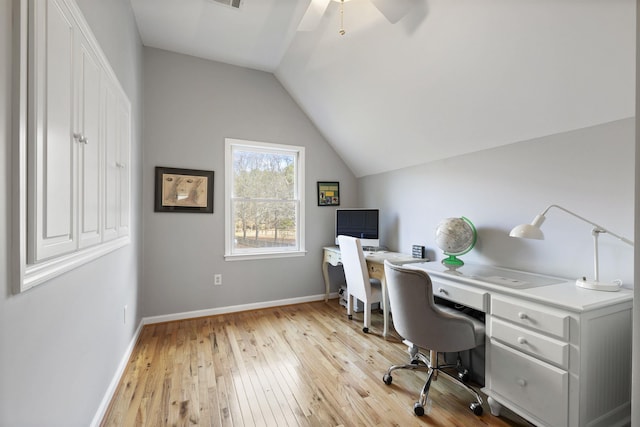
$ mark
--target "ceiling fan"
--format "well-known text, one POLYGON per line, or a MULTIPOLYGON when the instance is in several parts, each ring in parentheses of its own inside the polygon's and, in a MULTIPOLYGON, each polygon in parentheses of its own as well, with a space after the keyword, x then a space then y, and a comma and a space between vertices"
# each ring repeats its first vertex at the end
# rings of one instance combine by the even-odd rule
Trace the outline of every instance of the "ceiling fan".
MULTIPOLYGON (((405 16, 413 5, 416 0, 370 0, 374 5, 386 18, 391 24, 395 23, 405 16)), ((298 31, 312 31, 317 27, 331 0, 311 0, 309 6, 298 27, 298 31)), ((339 33, 344 36, 345 32, 343 26, 343 19, 344 3, 350 0, 332 0, 341 4, 340 15, 341 23, 339 33)))

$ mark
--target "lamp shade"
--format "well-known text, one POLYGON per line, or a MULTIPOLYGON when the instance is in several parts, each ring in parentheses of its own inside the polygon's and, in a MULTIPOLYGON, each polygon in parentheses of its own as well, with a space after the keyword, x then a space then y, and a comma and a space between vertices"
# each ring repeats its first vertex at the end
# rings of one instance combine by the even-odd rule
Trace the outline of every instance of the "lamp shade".
POLYGON ((534 225, 530 224, 522 224, 513 228, 510 233, 510 237, 524 238, 531 239, 544 240, 544 235, 540 228, 534 225))

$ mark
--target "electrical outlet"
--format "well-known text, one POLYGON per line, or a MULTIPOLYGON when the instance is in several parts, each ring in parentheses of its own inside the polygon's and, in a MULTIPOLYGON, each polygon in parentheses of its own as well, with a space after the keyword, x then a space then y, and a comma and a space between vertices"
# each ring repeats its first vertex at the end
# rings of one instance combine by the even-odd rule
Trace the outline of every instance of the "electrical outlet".
POLYGON ((126 304, 123 309, 123 323, 126 324, 127 320, 127 310, 128 306, 126 304))
POLYGON ((214 285, 217 286, 221 286, 222 284, 222 275, 220 274, 215 274, 214 277, 214 285))

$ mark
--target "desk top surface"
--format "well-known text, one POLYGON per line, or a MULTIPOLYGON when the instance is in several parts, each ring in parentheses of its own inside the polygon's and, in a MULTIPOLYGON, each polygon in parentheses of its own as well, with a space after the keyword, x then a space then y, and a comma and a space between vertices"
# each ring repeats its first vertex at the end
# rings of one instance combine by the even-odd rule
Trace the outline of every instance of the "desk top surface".
POLYGON ((450 271, 440 263, 436 262, 412 263, 410 267, 424 270, 435 280, 446 280, 463 284, 495 294, 507 295, 573 311, 581 312, 620 303, 629 302, 633 300, 633 290, 623 288, 616 292, 606 292, 580 288, 575 285, 575 279, 569 279, 550 276, 497 267, 470 264, 466 264, 455 272, 450 271))
MULTIPOLYGON (((418 258, 414 258, 411 254, 407 254, 391 251, 381 250, 379 251, 363 251, 367 261, 377 263, 383 264, 384 260, 388 260, 393 263, 407 263, 422 262, 429 261, 426 259, 418 258)), ((340 248, 337 246, 329 246, 322 249, 332 251, 340 254, 340 248)))

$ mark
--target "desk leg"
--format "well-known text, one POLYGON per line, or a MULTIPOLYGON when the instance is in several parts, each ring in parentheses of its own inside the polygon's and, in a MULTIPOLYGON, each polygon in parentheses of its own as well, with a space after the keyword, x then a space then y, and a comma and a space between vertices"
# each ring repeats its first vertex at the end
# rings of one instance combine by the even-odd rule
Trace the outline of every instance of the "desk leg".
POLYGON ((501 411, 502 405, 494 399, 492 397, 488 397, 488 403, 490 407, 490 411, 493 416, 499 416, 501 411))
POLYGON ((329 263, 323 261, 322 265, 322 269, 323 277, 325 284, 325 302, 328 302, 328 300, 330 292, 330 284, 328 268, 329 263))

